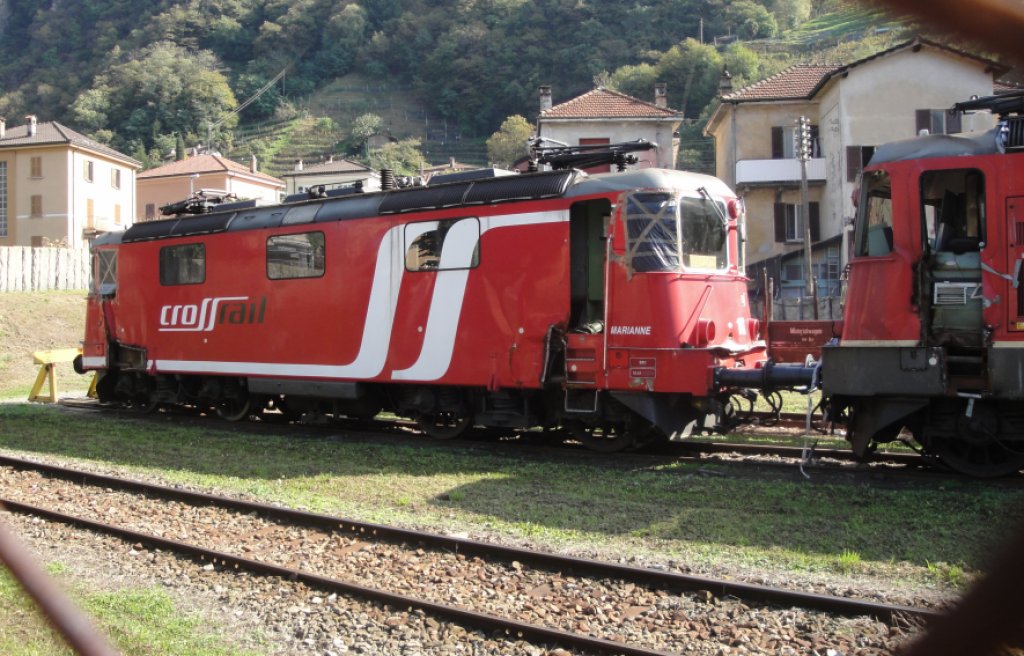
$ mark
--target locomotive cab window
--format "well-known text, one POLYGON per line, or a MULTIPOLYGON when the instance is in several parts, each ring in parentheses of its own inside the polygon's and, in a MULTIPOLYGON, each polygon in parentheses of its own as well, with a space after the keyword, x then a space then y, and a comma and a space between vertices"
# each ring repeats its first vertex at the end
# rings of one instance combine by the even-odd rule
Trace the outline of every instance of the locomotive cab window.
POLYGON ((462 218, 406 224, 404 235, 405 251, 405 263, 408 271, 433 271, 474 268, 478 266, 480 258, 479 251, 480 231, 479 220, 475 218, 462 218))
POLYGON ((725 208, 718 202, 705 197, 693 198, 678 198, 666 192, 639 192, 626 195, 625 206, 627 245, 627 260, 633 272, 678 272, 685 268, 705 270, 719 270, 727 267, 727 230, 725 220, 725 208))
POLYGON ((723 203, 705 197, 699 198, 687 198, 682 199, 681 212, 683 265, 687 268, 710 270, 723 270, 728 266, 727 249, 727 226, 726 209, 723 203))
POLYGON ((103 296, 115 296, 117 285, 117 250, 99 250, 93 255, 92 276, 92 283, 91 288, 93 292, 103 296))
POLYGON ((161 248, 159 257, 160 279, 161 285, 167 286, 176 285, 199 284, 205 282, 205 266, 206 262, 205 245, 200 243, 195 243, 161 248))
POLYGON ((871 171, 864 174, 861 196, 858 206, 858 217, 855 238, 856 256, 885 256, 893 250, 893 227, 891 181, 888 174, 883 171, 871 171))
POLYGON ((273 280, 303 278, 313 278, 323 276, 325 268, 325 240, 323 232, 312 232, 269 237, 267 241, 267 277, 273 280))
POLYGON ((975 169, 926 171, 920 178, 922 229, 928 245, 934 252, 949 252, 960 254, 979 250, 984 244, 985 214, 984 179, 982 172, 975 169))

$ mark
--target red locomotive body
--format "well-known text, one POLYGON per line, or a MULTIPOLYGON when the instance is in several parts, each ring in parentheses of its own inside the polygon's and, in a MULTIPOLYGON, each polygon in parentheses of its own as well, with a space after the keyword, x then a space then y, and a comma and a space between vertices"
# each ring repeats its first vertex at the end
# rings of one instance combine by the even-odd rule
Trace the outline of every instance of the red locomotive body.
POLYGON ((94 284, 89 303, 83 365, 99 371, 100 400, 150 407, 162 403, 212 408, 234 420, 271 406, 285 412, 371 416, 384 409, 417 419, 426 432, 447 438, 471 426, 569 426, 594 449, 617 449, 681 431, 721 409, 725 392, 714 384, 715 368, 759 367, 766 358, 757 323, 750 318, 738 254, 742 204, 723 183, 710 176, 652 169, 591 177, 573 170, 486 177, 372 193, 349 189, 268 208, 221 204, 208 212, 135 225, 123 233, 104 236, 94 246, 94 284))
POLYGON ((858 455, 909 430, 926 453, 962 473, 992 477, 1024 468, 1024 269, 1024 156, 1024 117, 1019 116, 1024 93, 960 103, 958 110, 989 109, 1005 115, 997 128, 985 134, 924 136, 879 147, 863 175, 841 341, 822 352, 822 385, 835 415, 848 414, 848 437, 858 455))

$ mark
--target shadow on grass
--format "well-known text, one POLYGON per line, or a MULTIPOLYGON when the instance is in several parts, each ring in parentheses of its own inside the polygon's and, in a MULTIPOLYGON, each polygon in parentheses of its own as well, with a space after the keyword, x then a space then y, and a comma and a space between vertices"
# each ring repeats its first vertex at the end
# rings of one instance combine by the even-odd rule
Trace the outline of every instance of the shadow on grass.
POLYGON ((727 545, 828 556, 850 551, 869 561, 907 561, 922 566, 937 562, 962 563, 972 568, 982 561, 987 545, 998 539, 1007 506, 1022 497, 1021 491, 966 481, 930 489, 868 487, 861 478, 851 484, 807 482, 798 477, 711 476, 693 465, 654 466, 649 460, 597 457, 571 452, 515 453, 489 444, 445 449, 403 440, 348 438, 340 427, 331 439, 308 439, 262 434, 255 425, 195 423, 172 415, 153 420, 74 413, 58 408, 13 404, 0 406, 0 447, 32 453, 96 460, 116 465, 153 469, 172 479, 244 491, 329 512, 338 508, 397 509, 425 524, 443 524, 450 517, 518 532, 542 531, 613 538, 636 537, 686 543, 727 545))

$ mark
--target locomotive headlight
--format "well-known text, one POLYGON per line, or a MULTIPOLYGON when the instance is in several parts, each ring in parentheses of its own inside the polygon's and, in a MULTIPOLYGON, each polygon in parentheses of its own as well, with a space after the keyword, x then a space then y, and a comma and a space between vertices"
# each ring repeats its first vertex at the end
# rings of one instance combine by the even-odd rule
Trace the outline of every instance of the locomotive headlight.
POLYGON ((693 332, 691 343, 698 347, 707 347, 715 338, 717 330, 715 322, 710 319, 703 318, 698 320, 697 325, 693 332))

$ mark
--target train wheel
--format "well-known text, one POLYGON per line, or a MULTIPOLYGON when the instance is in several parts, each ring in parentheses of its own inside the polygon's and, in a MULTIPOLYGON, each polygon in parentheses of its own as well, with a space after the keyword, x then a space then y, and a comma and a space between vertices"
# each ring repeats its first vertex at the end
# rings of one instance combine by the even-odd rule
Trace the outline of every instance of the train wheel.
POLYGON ((437 439, 451 439, 461 436, 472 426, 472 417, 442 410, 441 412, 421 414, 416 419, 417 426, 428 436, 437 439))
POLYGON ((955 471, 969 476, 981 478, 992 478, 1010 475, 1024 469, 1024 453, 1014 450, 995 440, 984 440, 943 439, 935 441, 929 451, 935 455, 939 461, 955 471))
POLYGON ((228 398, 216 405, 216 412, 219 417, 227 421, 236 422, 246 418, 250 414, 251 408, 251 399, 247 396, 236 397, 228 398))
POLYGON ((1009 475, 1024 469, 1024 441, 1016 438, 1021 436, 1008 433, 995 405, 978 403, 972 407, 969 415, 965 412, 958 414, 955 421, 955 434, 935 435, 929 440, 928 449, 943 464, 956 471, 972 477, 991 478, 1009 475))
POLYGON ((637 445, 637 441, 624 422, 611 422, 598 425, 589 425, 579 421, 571 421, 566 424, 574 438, 578 440, 591 450, 604 453, 613 453, 632 448, 637 445))

